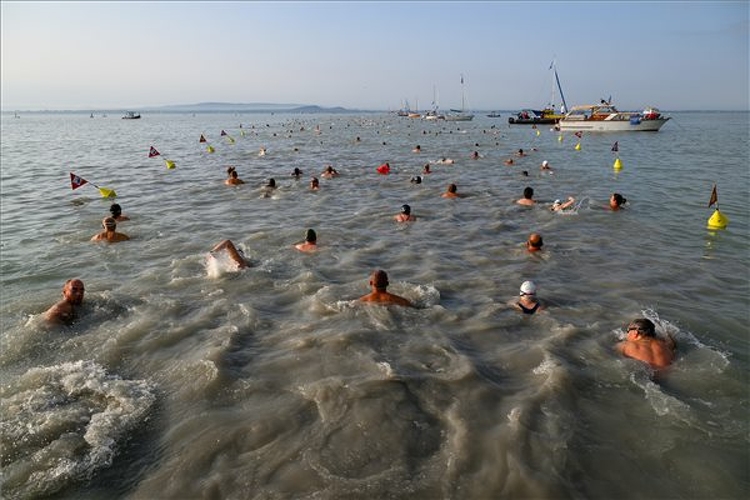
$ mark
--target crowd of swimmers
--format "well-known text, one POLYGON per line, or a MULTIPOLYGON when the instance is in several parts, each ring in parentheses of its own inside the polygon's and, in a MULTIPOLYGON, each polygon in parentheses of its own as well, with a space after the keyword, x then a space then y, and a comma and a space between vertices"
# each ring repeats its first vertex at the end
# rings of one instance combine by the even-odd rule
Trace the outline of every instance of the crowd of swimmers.
MULTIPOLYGON (((642 361, 657 369, 667 367, 674 358, 676 343, 670 335, 666 340, 656 336, 654 323, 645 318, 637 318, 628 325, 625 339, 617 344, 616 349, 625 356, 642 361)), ((84 285, 80 279, 70 279, 63 286, 63 298, 45 312, 45 318, 52 323, 70 324, 76 318, 76 309, 83 303, 84 285)), ((359 298, 360 301, 414 307, 413 302, 387 291, 389 282, 387 273, 383 270, 375 270, 369 277, 370 293, 359 298)), ((117 223, 129 220, 118 203, 112 203, 109 215, 102 220, 102 231, 91 237, 92 241, 120 242, 131 239, 125 234, 117 231, 117 223)), ((528 279, 521 284, 518 298, 511 306, 525 315, 532 315, 546 308, 537 297, 537 285, 528 279)), ((239 270, 251 265, 242 252, 231 240, 227 239, 215 245, 209 253, 209 257, 215 257, 220 253, 227 256, 239 270)), ((300 252, 314 252, 317 248, 317 233, 312 229, 307 229, 304 240, 293 245, 300 252)), ((537 233, 530 233, 525 245, 529 253, 539 252, 543 246, 543 237, 537 233)), ((523 206, 532 206, 536 204, 533 187, 527 186, 523 191, 523 196, 515 202, 523 206)), ((410 205, 404 204, 394 219, 399 222, 411 222, 416 220, 410 205)), ((608 208, 614 211, 620 210, 628 201, 619 193, 611 193, 608 208)), ((555 200, 550 211, 563 211, 572 208, 576 200, 571 196, 565 201, 555 200)), ((227 167, 226 185, 240 185, 245 183, 239 177, 235 167, 227 167)), ((441 196, 447 198, 461 198, 456 184, 451 182, 441 196)), ((333 178, 341 174, 328 164, 319 175, 325 178, 333 178)), ((271 178, 263 188, 267 193, 276 189, 275 179, 271 178)), ((317 177, 311 177, 310 190, 317 190, 320 186, 317 177)), ((380 174, 388 174, 391 165, 385 163, 377 169, 380 174)), ((541 171, 554 172, 546 159, 540 166, 541 171)), ((296 166, 290 175, 297 180, 304 174, 296 166)), ((430 163, 423 166, 422 175, 431 175, 430 163)), ((411 178, 411 183, 420 184, 423 178, 419 175, 411 178)), ((436 164, 452 164, 453 160, 442 158, 436 164)), ((519 148, 515 156, 523 157, 528 154, 519 148)), ((505 161, 505 165, 513 165, 515 161, 511 158, 505 161)), ((412 152, 421 153, 421 146, 417 145, 412 152)), ((471 157, 480 157, 475 150, 471 157)), ((265 154, 265 148, 261 148, 261 154, 265 154)))

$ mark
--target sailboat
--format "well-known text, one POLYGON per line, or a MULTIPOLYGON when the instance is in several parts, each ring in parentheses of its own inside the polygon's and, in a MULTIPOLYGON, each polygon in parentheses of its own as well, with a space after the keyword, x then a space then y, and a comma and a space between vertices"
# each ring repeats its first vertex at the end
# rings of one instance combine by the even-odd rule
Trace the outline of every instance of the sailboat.
POLYGON ((462 105, 460 110, 451 109, 450 112, 445 115, 445 120, 450 121, 470 121, 474 119, 474 115, 465 111, 465 103, 464 80, 463 73, 461 76, 462 94, 462 105))
POLYGON ((552 88, 551 93, 550 102, 543 110, 527 109, 523 109, 514 116, 508 118, 508 124, 556 124, 567 113, 568 109, 564 96, 557 71, 554 59, 550 67, 553 72, 552 88), (556 90, 558 91, 561 102, 559 112, 555 111, 556 90))
POLYGON ((445 119, 445 116, 438 112, 437 95, 436 87, 433 85, 433 95, 432 108, 430 111, 426 112, 423 118, 426 120, 432 120, 445 119))

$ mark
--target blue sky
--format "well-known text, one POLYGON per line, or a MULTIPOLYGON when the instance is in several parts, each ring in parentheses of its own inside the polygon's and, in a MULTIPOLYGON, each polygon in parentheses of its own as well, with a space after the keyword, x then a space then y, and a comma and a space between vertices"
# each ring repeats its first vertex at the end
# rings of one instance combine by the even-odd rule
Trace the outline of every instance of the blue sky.
POLYGON ((136 109, 140 107, 205 102, 312 104, 362 109, 398 110, 408 98, 412 107, 427 108, 435 96, 441 109, 461 107, 461 74, 467 107, 480 110, 538 107, 550 102, 552 89, 551 61, 555 60, 569 107, 610 97, 623 109, 653 105, 665 110, 749 109, 749 1, 576 2, 428 2, 23 2, 1 1, 2 35, 2 107, 4 111, 46 109, 136 109))

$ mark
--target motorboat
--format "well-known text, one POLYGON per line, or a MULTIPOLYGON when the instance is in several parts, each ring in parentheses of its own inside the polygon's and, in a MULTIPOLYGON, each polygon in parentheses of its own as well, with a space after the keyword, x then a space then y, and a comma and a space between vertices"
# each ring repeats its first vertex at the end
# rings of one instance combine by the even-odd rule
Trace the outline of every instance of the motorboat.
POLYGON ((557 124, 557 128, 562 131, 620 132, 625 131, 657 131, 671 118, 662 114, 657 108, 649 106, 642 111, 620 111, 609 101, 601 100, 600 104, 574 106, 557 124))
POLYGON ((140 113, 136 113, 131 111, 129 111, 121 118, 124 119, 140 119, 141 117, 140 113))
POLYGON ((556 124, 564 115, 556 112, 551 108, 546 108, 542 110, 523 109, 514 116, 508 117, 508 124, 515 124, 523 125, 527 124, 531 125, 538 124, 556 124))

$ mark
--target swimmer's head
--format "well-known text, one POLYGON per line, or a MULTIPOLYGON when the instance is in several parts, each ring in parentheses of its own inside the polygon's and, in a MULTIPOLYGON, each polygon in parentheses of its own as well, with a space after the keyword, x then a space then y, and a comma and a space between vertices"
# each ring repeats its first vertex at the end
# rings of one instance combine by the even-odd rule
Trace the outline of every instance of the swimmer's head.
POLYGON ((109 231, 114 231, 116 228, 116 222, 114 218, 111 217, 107 217, 103 219, 102 224, 105 229, 109 231))
POLYGON ((655 337, 655 326, 653 322, 646 318, 639 318, 631 321, 627 328, 628 332, 634 330, 643 335, 650 337, 655 337))
POLYGON ((401 213, 405 214, 406 215, 410 215, 411 211, 411 209, 409 205, 408 204, 404 204, 401 208, 401 213))
POLYGON ((388 277, 386 272, 382 270, 378 270, 373 272, 370 278, 370 284, 378 289, 385 289, 389 284, 388 277))
POLYGON ((312 229, 308 229, 306 233, 305 240, 307 242, 316 242, 317 236, 316 237, 316 232, 312 229))
POLYGON ((521 284, 519 295, 521 296, 528 295, 535 295, 537 289, 536 285, 533 281, 527 280, 521 284))
POLYGON ((121 207, 119 204, 115 203, 111 205, 110 210, 109 210, 113 217, 117 217, 121 215, 122 211, 121 207))
POLYGON ((556 199, 553 204, 553 206, 558 206, 562 204, 561 200, 560 199, 556 199))
POLYGON ((413 176, 410 181, 411 183, 420 184, 422 181, 422 177, 418 175, 417 176, 413 176))
POLYGON ((549 162, 546 160, 545 160, 542 162, 542 166, 545 167, 549 166, 549 162))

